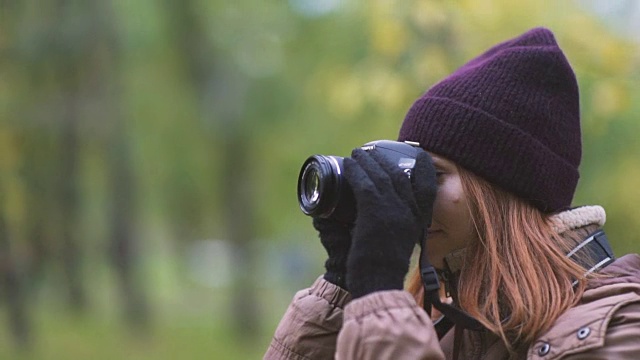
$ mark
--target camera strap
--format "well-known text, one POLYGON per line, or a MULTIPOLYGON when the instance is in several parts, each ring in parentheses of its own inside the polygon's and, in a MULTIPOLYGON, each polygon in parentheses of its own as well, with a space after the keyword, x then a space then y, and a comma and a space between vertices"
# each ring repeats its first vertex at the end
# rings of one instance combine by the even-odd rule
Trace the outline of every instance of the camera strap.
MULTIPOLYGON (((436 270, 430 263, 423 253, 426 244, 422 243, 419 262, 424 292, 423 299, 423 306, 425 311, 430 315, 432 306, 442 313, 443 317, 434 323, 438 338, 442 338, 455 324, 463 328, 476 331, 480 331, 485 329, 483 325, 477 320, 462 310, 453 305, 441 302, 440 295, 440 283, 436 270)), ((586 238, 570 251, 567 256, 587 270, 584 276, 601 269, 612 263, 615 259, 612 249, 603 230, 599 230, 586 238)), ((575 280, 573 284, 575 286, 579 280, 575 280)))
MULTIPOLYGON (((604 230, 599 230, 590 235, 570 251, 567 256, 587 270, 584 274, 584 277, 591 273, 599 270, 605 267, 614 261, 615 257, 604 230)), ((578 279, 573 282, 574 287, 578 283, 578 279)))
POLYGON ((443 317, 434 324, 438 338, 442 338, 454 325, 458 325, 464 328, 477 331, 483 330, 485 326, 462 310, 450 304, 441 302, 440 295, 440 284, 436 270, 422 254, 424 250, 423 245, 420 256, 420 268, 423 285, 423 306, 426 312, 430 315, 432 306, 442 313, 443 317))

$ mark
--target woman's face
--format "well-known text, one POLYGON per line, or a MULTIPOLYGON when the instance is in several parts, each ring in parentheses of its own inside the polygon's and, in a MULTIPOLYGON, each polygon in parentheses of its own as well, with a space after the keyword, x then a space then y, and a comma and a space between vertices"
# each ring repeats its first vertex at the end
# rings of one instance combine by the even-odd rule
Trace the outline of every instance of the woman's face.
POLYGON ((426 255, 433 266, 440 269, 444 268, 444 257, 452 251, 463 248, 475 237, 474 228, 467 204, 467 198, 463 190, 459 173, 454 163, 431 152, 437 175, 438 188, 434 204, 432 223, 428 230, 426 250, 426 255))

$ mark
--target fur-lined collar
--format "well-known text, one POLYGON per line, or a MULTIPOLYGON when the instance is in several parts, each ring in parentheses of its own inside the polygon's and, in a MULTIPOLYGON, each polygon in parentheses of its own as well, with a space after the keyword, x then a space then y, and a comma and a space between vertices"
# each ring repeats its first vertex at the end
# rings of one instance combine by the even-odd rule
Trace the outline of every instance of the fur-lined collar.
POLYGON ((597 206, 585 206, 579 207, 553 215, 551 219, 553 230, 560 234, 590 225, 596 225, 601 228, 606 222, 606 214, 604 208, 597 206))

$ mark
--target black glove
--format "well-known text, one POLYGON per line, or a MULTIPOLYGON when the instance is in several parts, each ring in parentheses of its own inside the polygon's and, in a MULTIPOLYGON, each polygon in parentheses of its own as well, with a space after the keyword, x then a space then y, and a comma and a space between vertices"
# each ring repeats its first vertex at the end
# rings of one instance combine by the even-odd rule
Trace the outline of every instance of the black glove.
POLYGON ((352 152, 352 158, 344 158, 345 176, 353 191, 356 202, 357 213, 352 238, 353 243, 348 255, 347 266, 347 286, 353 298, 358 298, 376 291, 396 289, 402 289, 409 265, 414 246, 422 241, 431 222, 433 202, 437 191, 436 174, 430 155, 423 151, 419 152, 413 172, 414 183, 396 164, 391 162, 374 151, 368 152, 358 148, 352 152))
POLYGON ((324 279, 344 289, 347 289, 346 282, 346 265, 349 249, 351 245, 351 225, 345 224, 330 218, 321 218, 317 217, 313 219, 313 226, 319 232, 319 236, 322 244, 326 250, 328 257, 325 263, 326 272, 324 275, 324 279))

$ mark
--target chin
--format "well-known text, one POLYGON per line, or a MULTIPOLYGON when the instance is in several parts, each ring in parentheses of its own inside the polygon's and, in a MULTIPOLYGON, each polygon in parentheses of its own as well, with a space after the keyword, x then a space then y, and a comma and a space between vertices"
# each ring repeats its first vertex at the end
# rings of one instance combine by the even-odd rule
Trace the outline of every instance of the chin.
POLYGON ((428 256, 428 259, 431 265, 435 267, 437 269, 444 269, 444 259, 443 261, 444 256, 437 257, 435 256, 428 256))

